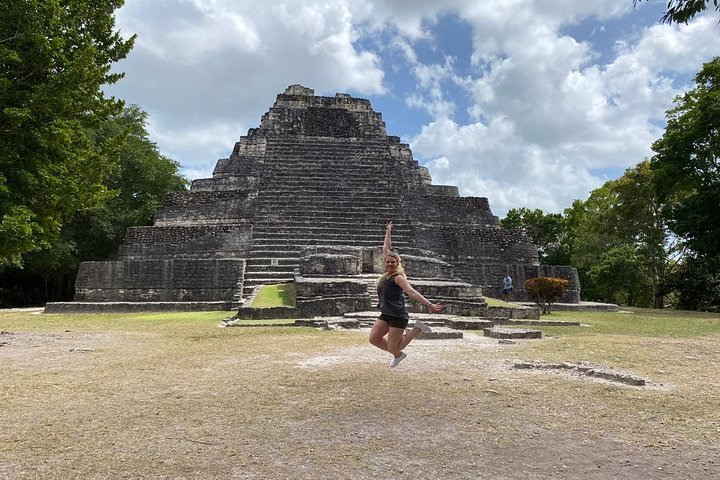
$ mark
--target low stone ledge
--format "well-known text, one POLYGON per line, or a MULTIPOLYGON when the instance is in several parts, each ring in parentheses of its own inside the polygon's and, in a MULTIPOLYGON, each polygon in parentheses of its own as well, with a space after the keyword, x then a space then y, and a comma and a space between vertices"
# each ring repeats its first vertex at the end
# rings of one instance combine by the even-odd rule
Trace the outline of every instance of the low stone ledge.
POLYGON ((371 308, 371 302, 370 297, 366 295, 361 295, 337 296, 326 298, 297 298, 297 316, 302 318, 317 317, 325 317, 340 316, 350 312, 365 311, 371 308))
POLYGON ((495 325, 516 325, 539 326, 581 326, 581 322, 569 321, 535 320, 496 319, 495 320, 495 325))
POLYGON ((505 339, 537 339, 542 338, 542 332, 537 330, 518 329, 500 328, 485 328, 483 331, 485 336, 492 338, 505 339))
POLYGON ((124 313, 147 312, 190 311, 230 311, 232 307, 232 302, 219 301, 217 302, 50 302, 45 305, 44 314, 94 313, 124 313))
MULTIPOLYGON (((432 332, 425 332, 421 333, 416 337, 417 339, 430 340, 457 339, 463 339, 463 333, 459 331, 441 327, 432 327, 432 332)), ((410 324, 409 327, 413 327, 410 324)))
POLYGON ((637 376, 612 371, 609 369, 604 369, 600 367, 584 364, 576 364, 564 362, 556 363, 526 362, 517 362, 512 367, 516 369, 532 369, 555 370, 564 370, 571 374, 581 375, 591 377, 617 382, 633 386, 646 386, 646 380, 637 376))
POLYGON ((540 318, 540 310, 536 306, 526 305, 518 305, 514 306, 487 306, 487 316, 494 318, 525 319, 531 319, 536 320, 540 318))
MULTIPOLYGON (((553 303, 550 311, 575 311, 598 312, 615 312, 619 311, 619 305, 614 304, 595 302, 581 302, 577 303, 553 303)), ((518 302, 519 305, 526 307, 531 307, 536 304, 529 302, 518 302)))
POLYGON ((219 327, 223 328, 238 327, 246 328, 275 327, 292 327, 297 326, 289 320, 287 323, 245 323, 250 321, 236 318, 224 319, 220 324, 219 327))
POLYGON ((298 310, 294 307, 274 307, 264 308, 244 307, 240 307, 236 315, 240 319, 248 320, 267 319, 284 319, 298 317, 298 310))
POLYGON ((455 319, 445 319, 445 325, 450 328, 460 330, 482 330, 486 328, 492 328, 496 319, 482 318, 459 318, 455 319))
POLYGON ((351 329, 357 329, 361 326, 358 320, 338 318, 313 318, 311 319, 296 319, 294 325, 296 326, 300 326, 330 329, 340 328, 351 329))

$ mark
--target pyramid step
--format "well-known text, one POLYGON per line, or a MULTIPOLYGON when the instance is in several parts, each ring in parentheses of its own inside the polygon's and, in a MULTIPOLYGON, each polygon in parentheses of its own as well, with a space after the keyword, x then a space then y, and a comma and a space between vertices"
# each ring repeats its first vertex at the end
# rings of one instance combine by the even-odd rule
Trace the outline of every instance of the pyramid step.
POLYGON ((301 262, 297 261, 293 264, 284 264, 280 265, 264 264, 260 264, 246 265, 245 276, 247 279, 249 273, 260 272, 266 272, 275 274, 275 273, 284 275, 289 274, 293 274, 295 269, 299 267, 300 263, 301 262))
POLYGON ((294 279, 294 272, 267 272, 259 271, 257 272, 245 272, 245 283, 265 283, 265 282, 278 280, 279 281, 286 281, 294 279))
POLYGON ((262 267, 297 265, 300 257, 251 257, 246 260, 246 269, 250 268, 254 268, 259 266, 262 267))

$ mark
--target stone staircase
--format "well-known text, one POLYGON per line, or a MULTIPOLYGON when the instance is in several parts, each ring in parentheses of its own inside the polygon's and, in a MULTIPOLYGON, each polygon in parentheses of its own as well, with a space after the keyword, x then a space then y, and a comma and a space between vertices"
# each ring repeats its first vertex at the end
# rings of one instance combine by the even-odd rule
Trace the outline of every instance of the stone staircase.
POLYGON ((376 247, 382 245, 386 223, 392 219, 395 224, 393 244, 401 248, 413 243, 414 234, 412 226, 404 213, 403 196, 386 140, 356 142, 327 138, 269 138, 258 191, 252 243, 247 262, 242 297, 250 295, 258 285, 289 282, 300 265, 302 247, 348 246, 361 247, 376 247))

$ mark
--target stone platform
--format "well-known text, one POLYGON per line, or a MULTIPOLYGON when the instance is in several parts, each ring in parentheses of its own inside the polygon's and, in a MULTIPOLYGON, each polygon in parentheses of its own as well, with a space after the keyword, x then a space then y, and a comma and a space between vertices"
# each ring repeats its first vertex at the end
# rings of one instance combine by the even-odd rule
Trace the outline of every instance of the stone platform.
MULTIPOLYGON (((617 304, 613 304, 597 302, 586 302, 573 303, 553 303, 551 310, 554 311, 580 311, 595 312, 600 311, 615 312, 619 311, 619 307, 617 304)), ((533 302, 512 302, 525 307, 537 307, 537 305, 533 302)))
POLYGON ((484 329, 484 336, 500 339, 537 339, 542 338, 542 332, 535 330, 500 328, 495 327, 484 329))
POLYGON ((45 305, 44 313, 49 314, 90 313, 118 313, 188 311, 227 311, 231 309, 231 302, 224 302, 219 302, 50 302, 45 305))

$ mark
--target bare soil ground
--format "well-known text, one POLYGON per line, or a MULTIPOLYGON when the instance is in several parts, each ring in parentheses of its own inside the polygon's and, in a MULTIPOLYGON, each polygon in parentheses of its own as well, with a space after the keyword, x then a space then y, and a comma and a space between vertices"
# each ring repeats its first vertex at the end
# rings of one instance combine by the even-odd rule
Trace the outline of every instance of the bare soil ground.
POLYGON ((467 331, 463 340, 418 340, 409 345, 407 360, 395 369, 388 369, 388 355, 367 344, 367 331, 326 331, 293 327, 218 328, 221 315, 116 317, 19 316, 0 313, 0 403, 3 412, 0 427, 0 479, 367 479, 371 478, 518 479, 720 479, 720 336, 715 334, 683 338, 630 335, 585 335, 579 326, 562 333, 550 328, 544 339, 503 344, 467 331), (553 371, 513 370, 514 361, 583 361, 648 379, 648 386, 635 387, 553 371))

